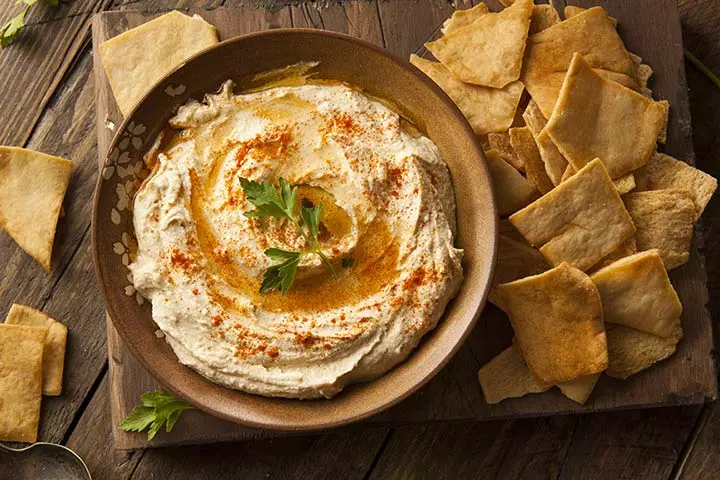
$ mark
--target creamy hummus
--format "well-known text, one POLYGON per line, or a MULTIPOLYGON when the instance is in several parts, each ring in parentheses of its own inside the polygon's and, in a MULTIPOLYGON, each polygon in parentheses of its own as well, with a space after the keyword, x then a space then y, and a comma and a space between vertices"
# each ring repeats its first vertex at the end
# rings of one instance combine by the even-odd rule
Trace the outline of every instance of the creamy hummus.
POLYGON ((229 81, 218 94, 208 96, 203 104, 192 100, 181 108, 147 157, 154 168, 134 199, 134 225, 139 249, 131 268, 135 288, 152 302, 154 319, 181 362, 214 382, 252 393, 293 398, 333 397, 348 383, 376 378, 406 358, 425 333, 434 328, 462 281, 462 251, 454 248, 455 202, 449 172, 436 146, 383 103, 339 83, 275 87, 260 92, 234 95, 229 81), (335 280, 317 255, 303 255, 294 284, 287 293, 258 293, 264 270, 273 263, 263 252, 271 246, 301 252, 307 245, 290 222, 272 218, 248 218, 242 214, 254 208, 245 198, 239 178, 277 183, 280 176, 299 188, 299 197, 312 204, 323 203, 319 246, 340 272, 335 280))

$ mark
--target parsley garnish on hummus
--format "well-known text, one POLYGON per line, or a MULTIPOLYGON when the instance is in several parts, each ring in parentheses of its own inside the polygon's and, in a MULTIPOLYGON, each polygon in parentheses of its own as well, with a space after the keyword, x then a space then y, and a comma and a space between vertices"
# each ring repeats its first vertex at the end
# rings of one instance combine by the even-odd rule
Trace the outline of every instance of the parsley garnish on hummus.
POLYGON ((297 197, 297 186, 291 187, 283 177, 279 179, 280 191, 272 184, 266 181, 257 182, 244 178, 240 178, 241 187, 247 199, 256 209, 244 213, 245 216, 252 218, 270 217, 287 219, 294 224, 310 248, 308 252, 296 252, 288 251, 277 248, 268 248, 264 253, 272 260, 278 262, 265 270, 260 290, 261 294, 279 289, 283 294, 288 291, 294 281, 300 259, 306 253, 316 253, 327 266, 335 279, 336 274, 335 269, 327 257, 320 249, 318 239, 320 220, 322 213, 322 204, 314 205, 302 204, 299 217, 295 214, 295 208, 297 197))

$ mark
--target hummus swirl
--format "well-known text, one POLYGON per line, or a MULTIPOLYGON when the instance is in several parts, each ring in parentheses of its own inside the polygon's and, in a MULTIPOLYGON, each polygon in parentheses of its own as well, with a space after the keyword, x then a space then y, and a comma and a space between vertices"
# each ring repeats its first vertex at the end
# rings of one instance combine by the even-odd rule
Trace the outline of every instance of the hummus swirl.
POLYGON ((146 158, 154 169, 134 199, 134 224, 139 252, 130 267, 135 288, 152 302, 153 317, 181 362, 214 382, 255 394, 296 398, 332 397, 349 383, 376 378, 406 358, 427 331, 433 329, 462 282, 461 251, 454 247, 455 217, 454 193, 447 168, 436 146, 386 105, 345 85, 331 83, 270 88, 260 92, 235 95, 228 81, 219 93, 183 105, 146 158), (242 214, 254 208, 244 197, 239 178, 276 183, 280 177, 299 187, 298 203, 323 204, 319 246, 339 272, 335 279, 317 255, 303 255, 294 284, 287 293, 258 293, 264 270, 273 263, 263 252, 271 246, 299 252, 308 248, 292 223, 275 218, 248 218, 242 214))

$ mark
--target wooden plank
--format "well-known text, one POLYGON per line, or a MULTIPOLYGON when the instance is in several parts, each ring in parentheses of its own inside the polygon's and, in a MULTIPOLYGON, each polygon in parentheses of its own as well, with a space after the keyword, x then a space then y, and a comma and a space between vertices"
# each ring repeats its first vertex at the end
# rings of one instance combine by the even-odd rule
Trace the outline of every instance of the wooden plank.
POLYGON ((310 28, 340 32, 362 39, 383 47, 383 35, 377 11, 377 1, 361 1, 333 5, 323 8, 317 8, 313 4, 305 3, 291 6, 293 26, 297 28, 310 28))
POLYGON ((712 479, 718 477, 718 465, 717 460, 720 456, 720 403, 716 402, 706 406, 696 425, 694 434, 689 440, 690 442, 684 452, 684 456, 676 466, 672 479, 697 480, 712 479))

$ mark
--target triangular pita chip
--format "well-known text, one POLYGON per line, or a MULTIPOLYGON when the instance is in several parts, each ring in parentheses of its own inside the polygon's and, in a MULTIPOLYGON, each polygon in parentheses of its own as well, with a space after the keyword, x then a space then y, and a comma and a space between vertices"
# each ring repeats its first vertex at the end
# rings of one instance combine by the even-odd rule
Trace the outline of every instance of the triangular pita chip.
POLYGON ((687 262, 689 258, 689 252, 696 212, 692 198, 687 192, 678 190, 656 190, 658 191, 635 192, 624 195, 623 200, 637 230, 636 236, 637 246, 639 251, 658 249, 667 269, 670 270, 687 262))
POLYGON ((569 69, 556 105, 545 129, 565 158, 578 170, 595 158, 601 158, 613 180, 619 178, 646 164, 655 149, 658 136, 664 124, 665 108, 660 104, 614 82, 606 80, 597 75, 580 55, 576 55, 569 69))
POLYGON ((502 88, 519 79, 533 8, 533 0, 519 0, 510 7, 498 13, 489 13, 481 16, 469 25, 455 30, 437 40, 425 44, 426 48, 439 60, 450 69, 457 78, 465 82, 496 88, 502 88))
POLYGON ((47 329, 43 358, 43 395, 54 396, 61 394, 67 333, 67 329, 64 325, 41 312, 26 306, 13 304, 7 316, 5 323, 47 329))
POLYGON ((597 289, 588 276, 579 270, 564 263, 559 266, 542 274, 499 285, 495 289, 495 297, 499 306, 508 314, 515 332, 517 342, 530 369, 538 383, 546 385, 566 382, 582 376, 601 372, 606 369, 608 358, 600 297, 597 289))
POLYGON ((511 125, 523 92, 523 86, 521 82, 513 82, 501 89, 489 88, 465 83, 459 80, 442 64, 424 59, 412 54, 409 61, 431 78, 455 103, 467 119, 474 131, 480 135, 492 132, 505 132, 511 125))
POLYGON ((607 341, 609 362, 606 374, 612 377, 624 379, 649 367, 656 363, 669 357, 675 352, 677 344, 683 336, 683 331, 678 320, 671 335, 665 338, 639 331, 625 326, 612 324, 607 324, 607 341))
POLYGON ((529 393, 538 393, 548 390, 551 386, 544 386, 537 383, 530 372, 518 346, 515 343, 494 358, 480 369, 478 375, 483 394, 488 404, 496 404, 505 399, 521 397, 529 393))
POLYGON ((497 151, 493 150, 489 150, 485 154, 494 188, 495 197, 497 204, 498 212, 501 217, 506 216, 524 207, 537 198, 537 192, 530 182, 515 169, 502 159, 497 151))
POLYGON ((522 172, 525 170, 523 161, 517 154, 511 143, 509 132, 503 132, 501 133, 492 133, 488 134, 489 149, 496 150, 503 159, 517 170, 522 172))
POLYGON ((649 250, 619 260, 590 275, 601 295, 605 322, 620 324, 662 337, 670 336, 682 312, 682 306, 675 290, 670 282, 664 264, 657 250, 649 250))
POLYGON ((45 329, 15 325, 0 324, 0 441, 36 442, 39 421, 42 389, 42 361, 44 341, 46 334, 45 329))
POLYGON ((151 21, 123 33, 99 45, 99 52, 111 87, 117 103, 123 116, 127 116, 148 91, 161 79, 188 58, 218 42, 216 29, 197 15, 191 17, 177 11, 172 11, 151 21))
POLYGON ((552 190, 555 186, 548 176, 545 168, 545 164, 542 159, 533 135, 528 127, 519 127, 509 129, 510 143, 519 161, 524 167, 527 178, 535 187, 540 193, 544 194, 552 190))
POLYGON ((601 374, 596 373, 565 382, 557 385, 563 395, 579 404, 584 404, 587 400, 592 392, 601 374))
POLYGON ((624 242, 633 236, 635 230, 632 220, 602 164, 596 159, 564 182, 538 200, 511 216, 510 221, 533 246, 540 246, 539 250, 551 264, 556 265, 567 262, 582 270, 587 270, 611 253, 624 242))
POLYGON ((685 191, 692 197, 696 210, 696 219, 700 217, 717 188, 717 179, 683 162, 665 154, 655 153, 646 166, 646 174, 647 182, 644 189, 651 190, 661 190, 668 189, 685 191))
POLYGON ((469 25, 479 18, 481 16, 489 13, 487 5, 483 3, 480 3, 470 9, 456 10, 453 15, 444 22, 442 28, 442 33, 446 35, 458 29, 469 25))
MULTIPOLYGON (((498 240, 498 247, 497 262, 493 282, 493 286, 514 281, 526 277, 539 274, 550 269, 550 266, 540 252, 528 244, 522 238, 519 240, 500 234, 498 240)), ((491 291, 489 299, 494 303, 494 292, 491 291)))
POLYGON ((0 224, 25 252, 34 258, 46 271, 50 270, 52 249, 59 214, 72 171, 72 161, 17 147, 0 147, 0 224))

